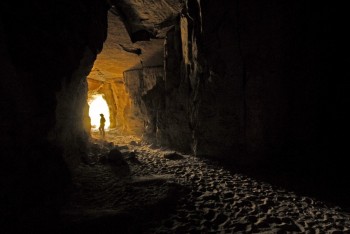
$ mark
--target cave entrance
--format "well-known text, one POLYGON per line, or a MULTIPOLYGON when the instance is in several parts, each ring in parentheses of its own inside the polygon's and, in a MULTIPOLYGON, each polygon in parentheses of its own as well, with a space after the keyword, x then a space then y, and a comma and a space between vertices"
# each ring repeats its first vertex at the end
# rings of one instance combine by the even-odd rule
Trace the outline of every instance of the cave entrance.
POLYGON ((88 101, 89 107, 89 116, 91 120, 91 128, 96 131, 98 130, 100 122, 100 114, 103 114, 106 120, 105 125, 105 129, 109 130, 108 129, 110 125, 110 116, 108 104, 102 94, 96 94, 91 96, 88 101))

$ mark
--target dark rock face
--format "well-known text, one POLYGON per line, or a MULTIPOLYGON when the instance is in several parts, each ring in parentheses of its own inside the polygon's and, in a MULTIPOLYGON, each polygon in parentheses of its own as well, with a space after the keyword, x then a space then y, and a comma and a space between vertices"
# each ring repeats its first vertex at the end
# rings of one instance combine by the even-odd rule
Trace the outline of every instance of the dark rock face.
POLYGON ((178 24, 167 33, 165 48, 165 61, 164 65, 165 69, 165 82, 164 86, 165 92, 165 121, 162 126, 162 131, 166 137, 168 145, 175 146, 178 150, 186 152, 191 151, 192 139, 192 134, 189 116, 190 91, 191 89, 187 75, 188 75, 184 69, 186 66, 182 52, 183 44, 181 40, 181 30, 178 24))
POLYGON ((335 48, 331 30, 333 9, 321 4, 317 6, 305 4, 300 1, 292 3, 275 3, 265 4, 254 1, 248 2, 222 0, 216 3, 192 1, 186 1, 186 6, 172 29, 167 32, 164 57, 164 77, 156 80, 146 76, 142 70, 125 73, 126 80, 141 80, 152 83, 152 88, 144 92, 141 83, 126 82, 136 104, 149 124, 149 135, 153 135, 157 144, 166 145, 178 150, 191 151, 196 154, 218 157, 246 164, 256 164, 260 161, 277 160, 284 164, 282 158, 298 166, 307 167, 320 159, 310 156, 324 153, 324 146, 339 145, 326 135, 340 135, 339 126, 344 125, 346 121, 332 121, 341 118, 334 115, 345 116, 338 107, 347 99, 343 94, 335 95, 335 90, 341 89, 341 84, 330 87, 332 73, 338 70, 336 62, 332 61, 335 48), (332 122, 340 123, 334 129, 330 126, 332 122), (341 104, 330 107, 330 102, 341 104), (300 163, 301 159, 307 162, 300 163))
POLYGON ((344 131, 348 133, 349 123, 342 118, 347 115, 343 108, 350 98, 343 91, 345 83, 340 77, 347 73, 339 69, 340 61, 347 46, 337 41, 335 30, 336 25, 343 26, 342 21, 335 20, 336 9, 325 4, 311 5, 298 0, 291 3, 264 3, 256 1, 222 1, 217 2, 201 1, 200 7, 197 1, 187 1, 187 7, 180 19, 182 54, 185 65, 181 67, 181 71, 186 74, 190 82, 190 121, 193 133, 193 151, 198 155, 214 156, 231 162, 256 166, 265 173, 275 173, 282 176, 284 181, 298 177, 305 181, 304 189, 322 187, 321 184, 327 184, 327 191, 336 190, 343 195, 346 174, 345 170, 343 152, 349 150, 342 146, 344 131))
POLYGON ((64 149, 64 156, 65 160, 72 169, 80 162, 81 156, 87 152, 86 145, 88 137, 84 120, 88 115, 85 110, 87 103, 87 83, 86 78, 91 69, 96 56, 97 55, 88 48, 87 47, 80 62, 80 66, 75 70, 71 77, 71 81, 69 83, 63 81, 61 90, 56 94, 57 101, 56 112, 56 121, 54 130, 50 132, 50 139, 64 149))
POLYGON ((319 187, 324 181, 333 189, 343 184, 346 170, 342 151, 348 152, 341 137, 344 129, 349 130, 349 125, 345 118, 344 107, 350 98, 345 94, 343 81, 334 82, 332 78, 344 76, 339 69, 341 55, 345 47, 334 39, 335 12, 333 8, 323 4, 313 5, 298 1, 291 3, 266 3, 222 0, 214 3, 207 1, 192 1, 188 0, 175 26, 167 34, 165 48, 164 78, 158 90, 147 97, 148 102, 143 102, 146 108, 156 101, 161 108, 152 126, 158 144, 167 145, 179 150, 188 151, 192 147, 191 151, 197 155, 216 157, 236 165, 244 165, 255 166, 265 173, 276 173, 282 176, 284 181, 294 177, 304 178, 306 187, 319 187))
MULTIPOLYGON (((15 217, 29 215, 37 209, 42 210, 36 213, 41 213, 54 208, 50 207, 57 200, 64 188, 69 182, 70 177, 68 168, 72 168, 79 160, 79 155, 84 153, 84 147, 87 137, 83 124, 83 116, 86 99, 86 83, 85 78, 97 54, 102 48, 102 44, 105 39, 107 26, 106 21, 107 5, 102 1, 61 1, 60 5, 52 1, 47 2, 37 1, 22 2, 20 7, 12 1, 1 1, 0 6, 0 30, 1 90, 3 97, 0 108, 5 111, 1 116, 2 131, 0 136, 1 144, 4 148, 1 153, 1 193, 3 197, 1 201, 1 221, 5 220, 2 216, 4 211, 6 218, 15 217), (42 208, 38 205, 46 203, 42 208)), ((21 226, 14 218, 13 222, 21 226)))
POLYGON ((307 145, 315 148, 325 142, 325 136, 321 132, 325 129, 324 122, 327 118, 324 106, 327 101, 329 90, 328 82, 331 67, 336 66, 332 62, 332 39, 321 35, 330 31, 325 15, 331 11, 322 5, 317 6, 305 5, 298 1, 292 4, 281 3, 265 4, 256 2, 222 1, 215 3, 215 8, 210 2, 202 2, 200 6, 194 1, 188 1, 188 9, 181 17, 180 22, 182 46, 182 56, 185 64, 182 69, 189 79, 191 91, 190 114, 194 137, 194 152, 200 155, 220 155, 224 157, 238 155, 250 155, 251 160, 257 160, 257 156, 283 150, 290 150, 307 145))

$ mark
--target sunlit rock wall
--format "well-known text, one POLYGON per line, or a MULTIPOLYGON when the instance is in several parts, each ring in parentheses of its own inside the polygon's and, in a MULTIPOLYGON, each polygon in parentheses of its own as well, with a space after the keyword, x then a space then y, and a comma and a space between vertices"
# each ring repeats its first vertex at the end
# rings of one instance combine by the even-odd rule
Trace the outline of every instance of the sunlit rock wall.
POLYGON ((119 129, 122 134, 134 134, 140 136, 141 134, 143 122, 140 120, 136 118, 132 118, 130 117, 131 109, 131 100, 129 94, 128 94, 123 80, 116 80, 111 83, 111 88, 113 92, 113 97, 115 101, 117 107, 116 112, 116 125, 117 129, 119 129))
POLYGON ((110 127, 110 128, 114 128, 116 127, 117 119, 116 120, 117 113, 117 109, 118 107, 113 95, 112 84, 109 82, 104 82, 104 83, 99 92, 102 93, 107 103, 109 109, 110 127))
POLYGON ((138 69, 126 71, 124 73, 125 86, 130 96, 131 100, 131 106, 129 116, 129 118, 138 119, 142 121, 143 126, 139 126, 144 133, 144 137, 152 140, 153 141, 157 141, 157 134, 159 134, 159 124, 163 115, 163 111, 164 109, 163 104, 164 96, 163 98, 164 86, 164 70, 163 65, 159 67, 146 67, 142 69, 138 69))

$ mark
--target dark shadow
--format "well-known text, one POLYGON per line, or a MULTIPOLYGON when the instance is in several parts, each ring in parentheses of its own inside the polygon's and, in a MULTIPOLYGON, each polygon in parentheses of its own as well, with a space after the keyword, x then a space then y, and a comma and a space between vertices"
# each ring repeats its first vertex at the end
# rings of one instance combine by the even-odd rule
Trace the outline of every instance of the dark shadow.
POLYGON ((170 181, 168 177, 157 176, 153 175, 137 176, 130 173, 130 167, 134 164, 138 165, 143 164, 137 160, 138 155, 126 147, 118 147, 105 141, 95 140, 91 142, 89 157, 90 163, 83 167, 80 171, 77 177, 73 179, 74 189, 72 189, 72 195, 73 200, 70 201, 73 205, 62 211, 60 216, 57 220, 57 233, 143 233, 158 227, 160 222, 173 214, 177 205, 181 198, 185 197, 190 191, 185 187, 170 181))
POLYGON ((292 146, 276 149, 265 156, 264 159, 249 165, 232 160, 228 160, 229 157, 217 163, 222 165, 234 173, 242 173, 252 177, 258 180, 267 182, 275 186, 292 191, 304 196, 309 196, 323 201, 332 205, 339 206, 346 211, 350 211, 350 192, 347 187, 349 175, 348 177, 347 163, 339 161, 339 153, 336 149, 331 153, 325 145, 319 145, 315 147, 311 147, 307 145, 302 146, 292 146), (331 155, 334 155, 333 159, 331 155))

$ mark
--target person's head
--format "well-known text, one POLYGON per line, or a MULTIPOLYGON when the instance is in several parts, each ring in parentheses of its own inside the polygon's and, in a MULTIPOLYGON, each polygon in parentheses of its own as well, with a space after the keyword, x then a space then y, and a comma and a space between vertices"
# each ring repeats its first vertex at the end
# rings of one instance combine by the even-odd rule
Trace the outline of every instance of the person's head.
POLYGON ((100 115, 101 117, 104 116, 102 113, 100 115))

